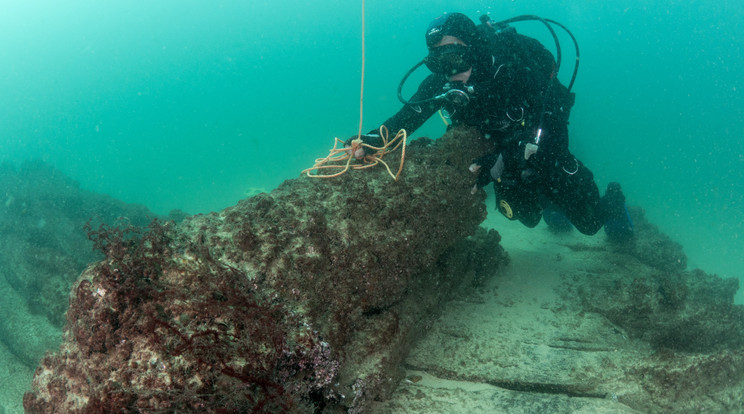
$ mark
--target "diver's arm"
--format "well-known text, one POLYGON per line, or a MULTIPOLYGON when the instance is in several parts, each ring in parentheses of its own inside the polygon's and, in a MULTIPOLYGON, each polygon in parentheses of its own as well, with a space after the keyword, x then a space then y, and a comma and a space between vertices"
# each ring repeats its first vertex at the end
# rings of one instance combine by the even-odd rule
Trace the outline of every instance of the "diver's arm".
MULTIPOLYGON (((405 129, 409 136, 416 130, 438 110, 440 109, 441 105, 438 101, 429 101, 421 104, 408 104, 403 106, 398 112, 383 123, 391 134, 395 134, 401 129, 405 129)), ((443 85, 446 81, 443 77, 435 75, 430 75, 421 83, 416 93, 410 98, 410 102, 424 101, 433 97, 440 93, 443 85)), ((377 130, 369 132, 377 134, 377 130)))
MULTIPOLYGON (((403 128, 409 136, 417 129, 440 108, 440 103, 430 99, 442 90, 443 83, 443 77, 435 75, 430 75, 420 84, 417 91, 410 100, 412 102, 427 101, 420 104, 406 104, 398 112, 383 123, 382 126, 385 126, 390 136, 394 136, 403 128)), ((361 136, 355 135, 349 138, 345 143, 345 148, 350 148, 354 139, 361 138, 365 144, 375 147, 381 147, 385 145, 380 134, 381 126, 361 136)), ((358 159, 363 157, 367 154, 363 147, 359 147, 352 155, 358 159)))

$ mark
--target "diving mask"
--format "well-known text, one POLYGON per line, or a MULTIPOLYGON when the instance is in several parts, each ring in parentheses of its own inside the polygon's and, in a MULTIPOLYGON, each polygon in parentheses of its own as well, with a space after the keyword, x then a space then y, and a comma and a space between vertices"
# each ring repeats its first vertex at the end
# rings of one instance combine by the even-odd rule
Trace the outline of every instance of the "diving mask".
POLYGON ((472 53, 469 47, 462 44, 449 44, 431 48, 428 55, 424 60, 427 67, 434 73, 442 74, 447 76, 451 76, 469 70, 473 64, 472 53))

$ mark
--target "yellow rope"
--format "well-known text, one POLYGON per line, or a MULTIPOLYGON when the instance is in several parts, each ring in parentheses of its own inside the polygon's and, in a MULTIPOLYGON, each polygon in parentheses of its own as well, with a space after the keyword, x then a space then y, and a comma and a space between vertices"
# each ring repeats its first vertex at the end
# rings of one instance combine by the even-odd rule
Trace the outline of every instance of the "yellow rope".
POLYGON ((334 145, 326 158, 316 158, 314 166, 301 171, 309 177, 316 178, 328 178, 337 177, 345 173, 350 169, 364 169, 382 163, 391 177, 397 181, 402 171, 405 157, 407 134, 404 129, 399 130, 395 137, 388 141, 388 131, 385 125, 380 126, 380 135, 383 141, 383 147, 377 147, 364 143, 361 138, 363 109, 365 62, 365 4, 362 0, 362 53, 361 76, 359 129, 357 139, 353 140, 351 148, 338 148, 338 143, 345 144, 340 140, 334 137, 334 145), (396 150, 402 146, 400 164, 397 172, 394 176, 386 162, 382 160, 383 156, 396 150), (353 154, 361 147, 372 150, 375 154, 365 155, 362 159, 362 164, 352 164, 353 154), (328 175, 317 174, 317 170, 326 169, 338 169, 342 170, 328 175), (388 148, 394 144, 393 149, 388 148), (315 170, 316 174, 310 174, 315 170))
POLYGON ((387 128, 384 125, 380 127, 380 133, 383 143, 382 147, 377 147, 364 143, 362 139, 358 138, 352 141, 352 146, 348 148, 339 148, 339 143, 344 146, 344 142, 337 138, 334 138, 334 146, 329 152, 328 156, 316 159, 313 166, 302 171, 309 177, 314 178, 331 178, 339 176, 345 173, 350 169, 364 169, 372 167, 380 163, 384 165, 388 173, 393 179, 397 181, 402 171, 405 158, 405 153, 407 134, 403 128, 390 141, 387 128), (401 148, 401 160, 396 174, 393 174, 388 164, 382 158, 386 155, 398 149, 401 148), (353 154, 361 147, 375 152, 365 156, 361 159, 361 163, 352 164, 352 160, 355 158, 353 154), (317 171, 322 169, 340 169, 340 171, 330 174, 318 174, 317 171), (312 174, 313 170, 317 173, 312 174))

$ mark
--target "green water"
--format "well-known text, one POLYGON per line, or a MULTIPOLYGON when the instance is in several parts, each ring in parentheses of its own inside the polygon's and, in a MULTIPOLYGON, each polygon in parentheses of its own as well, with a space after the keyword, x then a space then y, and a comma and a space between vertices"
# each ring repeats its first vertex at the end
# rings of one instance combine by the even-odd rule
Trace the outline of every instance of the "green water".
MULTIPOLYGON (((165 213, 176 208, 192 213, 220 210, 261 189, 269 190, 327 153, 334 136, 347 137, 357 131, 361 56, 361 3, 347 0, 291 1, 80 1, 56 2, 5 0, 0 7, 0 160, 16 163, 33 157, 45 160, 80 182, 82 187, 165 213)), ((744 277, 744 110, 742 67, 744 3, 731 1, 640 1, 612 2, 582 1, 458 1, 455 10, 449 2, 366 2, 366 37, 365 130, 373 128, 399 108, 395 91, 402 74, 424 55, 423 32, 429 21, 446 10, 462 11, 474 18, 487 11, 497 20, 520 14, 537 14, 560 21, 573 30, 581 45, 581 67, 575 87, 578 97, 570 125, 573 151, 592 169, 601 188, 614 179, 622 183, 630 203, 644 207, 649 217, 686 248, 691 266, 731 277, 744 277)), ((544 28, 527 22, 516 28, 548 42, 544 28)), ((416 135, 441 135, 442 127, 436 119, 416 135)), ((568 40, 563 38, 565 68, 570 67, 573 51, 568 40)))

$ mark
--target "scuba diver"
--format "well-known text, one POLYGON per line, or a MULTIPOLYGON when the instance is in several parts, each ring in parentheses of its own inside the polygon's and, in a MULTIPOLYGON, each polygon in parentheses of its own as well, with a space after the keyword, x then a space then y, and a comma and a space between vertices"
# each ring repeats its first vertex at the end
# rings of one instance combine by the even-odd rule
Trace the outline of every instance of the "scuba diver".
MULTIPOLYGON (((611 241, 625 241, 633 237, 633 226, 625 206, 625 198, 618 183, 610 183, 604 196, 600 197, 592 172, 568 150, 568 118, 576 95, 570 91, 578 68, 578 45, 576 65, 571 83, 566 88, 556 77, 561 59, 559 43, 551 24, 558 25, 572 35, 566 28, 554 21, 533 16, 523 16, 496 23, 484 14, 478 26, 462 13, 447 13, 432 21, 424 35, 429 54, 405 75, 398 89, 398 97, 404 104, 403 108, 383 123, 391 131, 405 129, 411 134, 440 109, 451 119, 451 125, 466 125, 476 127, 486 139, 494 140, 496 150, 473 161, 469 168, 476 178, 473 193, 493 181, 499 211, 510 220, 518 220, 528 227, 535 227, 543 217, 551 228, 571 228, 567 221, 584 234, 593 235, 603 226, 611 241), (508 23, 523 20, 538 20, 547 26, 556 42, 557 60, 538 40, 517 33, 508 23), (424 79, 413 96, 408 101, 402 97, 402 87, 410 75, 423 64, 433 73, 424 79)), ((367 144, 380 147, 383 141, 374 131, 360 137, 367 144)), ((362 146, 353 155, 359 159, 366 155, 362 146)))

